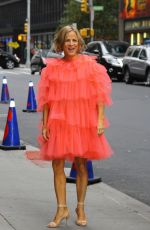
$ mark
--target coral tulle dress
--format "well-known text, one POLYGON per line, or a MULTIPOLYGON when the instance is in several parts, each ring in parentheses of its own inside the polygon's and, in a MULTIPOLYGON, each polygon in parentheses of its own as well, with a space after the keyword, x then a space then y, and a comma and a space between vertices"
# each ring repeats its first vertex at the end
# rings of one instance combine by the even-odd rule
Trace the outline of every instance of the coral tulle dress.
MULTIPOLYGON (((109 145, 104 134, 98 136, 97 132, 98 116, 98 106, 99 101, 105 105, 111 105, 111 100, 110 96, 111 90, 111 81, 107 73, 105 68, 90 57, 86 55, 78 55, 75 59, 71 60, 59 59, 52 59, 49 63, 46 68, 43 69, 38 85, 38 92, 37 96, 38 106, 38 111, 42 111, 44 104, 48 104, 50 109, 48 120, 48 126, 50 130, 50 136, 48 141, 45 141, 41 136, 39 137, 40 149, 40 158, 44 160, 63 159, 72 160, 76 157, 86 158, 92 160, 108 158, 112 153, 111 147, 109 145)), ((107 127, 107 122, 105 117, 104 125, 107 127)))

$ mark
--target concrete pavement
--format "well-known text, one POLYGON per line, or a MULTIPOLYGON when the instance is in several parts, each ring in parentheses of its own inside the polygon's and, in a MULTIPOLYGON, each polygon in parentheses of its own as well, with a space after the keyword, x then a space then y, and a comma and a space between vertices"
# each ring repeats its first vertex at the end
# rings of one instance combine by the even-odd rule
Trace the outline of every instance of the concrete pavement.
MULTIPOLYGON (((40 166, 34 164, 26 159, 25 156, 24 151, 6 151, 0 150, 0 230, 44 230, 48 229, 46 226, 50 220, 52 220, 56 208, 55 197, 53 186, 53 175, 50 162, 40 166)), ((88 226, 84 229, 105 230, 150 230, 150 207, 122 193, 103 183, 93 185, 89 186, 88 187, 86 202, 86 206, 85 206, 88 219, 88 226)), ((67 184, 67 191, 68 205, 71 216, 66 226, 64 221, 59 228, 64 229, 68 229, 77 230, 82 228, 75 225, 75 221, 76 217, 75 213, 76 201, 75 184, 67 184)), ((27 145, 27 150, 35 150, 34 147, 27 145)), ((70 170, 66 169, 66 174, 68 174, 70 170)))

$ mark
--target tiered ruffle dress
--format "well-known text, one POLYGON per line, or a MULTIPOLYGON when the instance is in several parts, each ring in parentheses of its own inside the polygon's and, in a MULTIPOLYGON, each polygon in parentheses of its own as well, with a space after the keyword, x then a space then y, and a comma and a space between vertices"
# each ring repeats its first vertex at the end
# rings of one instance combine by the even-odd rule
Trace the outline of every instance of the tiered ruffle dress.
MULTIPOLYGON (((111 81, 107 73, 105 68, 90 57, 86 55, 79 55, 72 60, 58 59, 54 59, 50 61, 46 68, 43 69, 38 85, 38 92, 37 96, 38 106, 38 111, 42 111, 45 104, 48 104, 50 109, 47 126, 50 130, 49 140, 45 141, 41 136, 39 137, 40 147, 40 158, 43 160, 66 159, 72 161, 76 157, 86 158, 91 160, 108 158, 112 153, 111 147, 109 145, 104 134, 98 136, 97 132, 98 118, 98 103, 100 102, 105 105, 111 105, 111 100, 110 96, 111 90, 111 81)), ((105 118, 104 124, 106 128, 107 123, 105 118)))

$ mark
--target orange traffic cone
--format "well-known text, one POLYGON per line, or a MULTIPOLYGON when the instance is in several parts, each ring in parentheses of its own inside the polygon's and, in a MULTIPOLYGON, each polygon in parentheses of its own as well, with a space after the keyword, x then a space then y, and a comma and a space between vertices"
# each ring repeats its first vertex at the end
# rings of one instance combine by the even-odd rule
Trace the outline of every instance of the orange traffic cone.
MULTIPOLYGON (((88 178, 88 185, 89 185, 101 182, 102 180, 102 179, 98 177, 94 177, 94 174, 92 165, 92 161, 87 161, 88 178)), ((76 166, 74 162, 72 165, 72 167, 70 172, 70 176, 66 178, 66 181, 69 183, 75 183, 76 181, 76 174, 77 176, 76 166)))
POLYGON ((25 108, 23 111, 24 112, 36 112, 37 110, 37 105, 36 101, 35 96, 33 85, 33 83, 31 80, 29 83, 28 97, 26 110, 25 108))
POLYGON ((10 102, 10 104, 8 112, 7 120, 4 133, 2 144, 0 145, 0 149, 7 150, 17 150, 26 149, 26 146, 22 145, 20 145, 20 140, 18 127, 16 111, 15 107, 15 103, 14 99, 11 99, 10 102))

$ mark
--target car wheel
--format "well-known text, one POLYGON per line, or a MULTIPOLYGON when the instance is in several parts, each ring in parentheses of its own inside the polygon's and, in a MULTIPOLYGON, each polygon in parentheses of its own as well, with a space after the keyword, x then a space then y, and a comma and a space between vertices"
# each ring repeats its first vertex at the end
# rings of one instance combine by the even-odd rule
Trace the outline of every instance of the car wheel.
POLYGON ((31 64, 31 74, 34 75, 35 74, 35 70, 34 72, 33 68, 31 64))
POLYGON ((146 85, 149 86, 150 86, 150 68, 147 72, 146 77, 146 85))
POLYGON ((125 69, 124 78, 124 82, 127 84, 132 84, 133 80, 131 76, 130 72, 128 68, 125 69))
POLYGON ((118 82, 122 82, 123 80, 123 75, 118 75, 117 78, 118 82))
POLYGON ((13 69, 15 67, 15 63, 11 60, 7 60, 6 64, 6 68, 9 69, 13 69))

